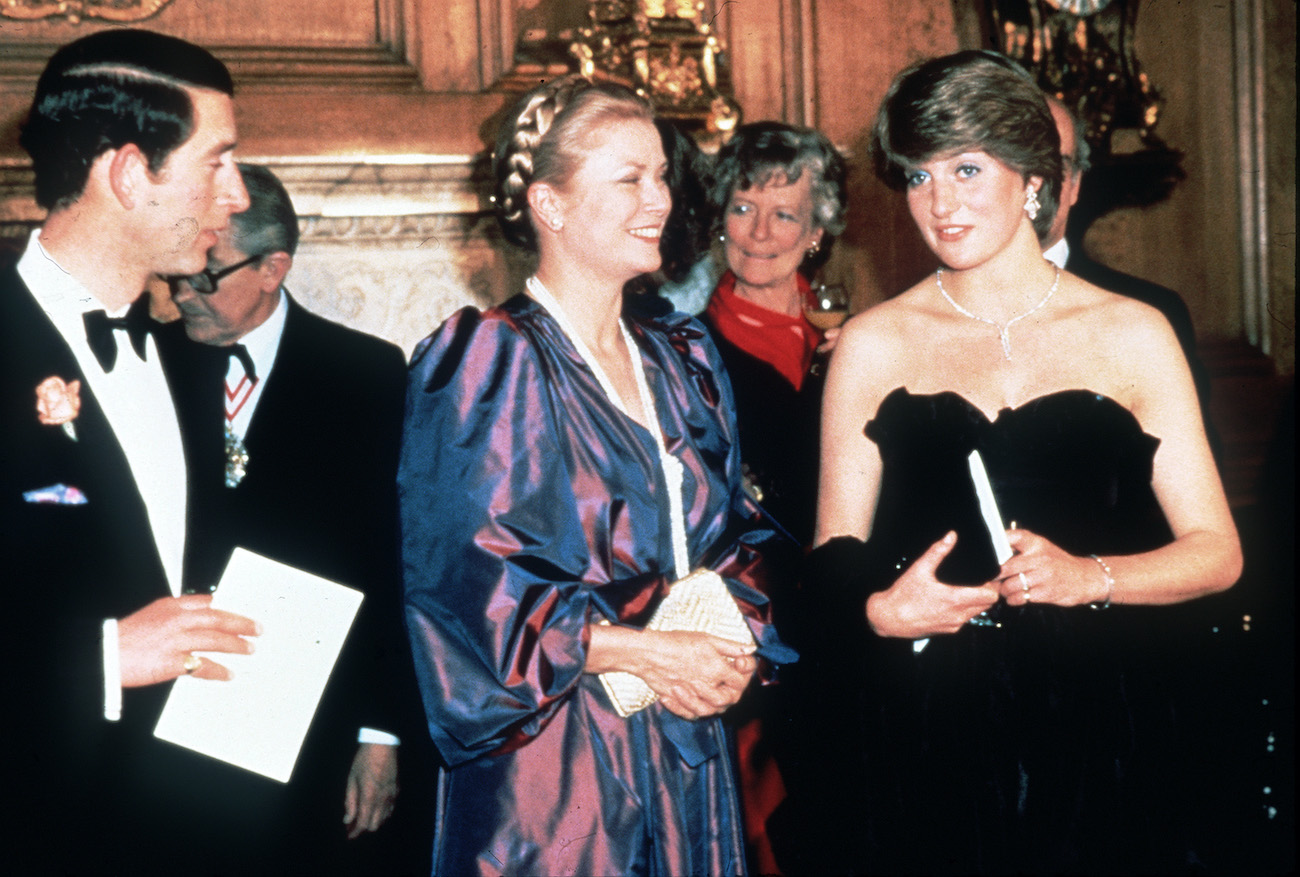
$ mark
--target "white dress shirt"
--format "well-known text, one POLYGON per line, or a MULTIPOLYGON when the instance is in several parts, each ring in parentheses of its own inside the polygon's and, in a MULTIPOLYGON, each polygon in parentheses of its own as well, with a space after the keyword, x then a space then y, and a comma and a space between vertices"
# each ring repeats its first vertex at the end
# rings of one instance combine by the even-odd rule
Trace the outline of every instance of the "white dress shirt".
POLYGON ((1066 239, 1063 238, 1043 251, 1044 258, 1063 270, 1068 260, 1070 249, 1066 239))
MULTIPOLYGON (((233 433, 242 440, 246 435, 255 409, 274 364, 287 318, 287 300, 282 287, 275 310, 264 322, 240 338, 237 343, 244 345, 252 359, 258 379, 244 405, 228 425, 233 433)), ((232 359, 232 367, 237 360, 232 359)))

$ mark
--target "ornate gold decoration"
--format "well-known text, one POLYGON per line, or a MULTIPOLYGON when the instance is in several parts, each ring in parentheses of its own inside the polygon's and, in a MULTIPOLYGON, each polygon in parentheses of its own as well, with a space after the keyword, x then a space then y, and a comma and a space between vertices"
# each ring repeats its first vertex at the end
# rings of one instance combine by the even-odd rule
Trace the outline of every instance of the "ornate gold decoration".
POLYGON ((1082 16, 1090 15, 1104 9, 1112 0, 1045 0, 1049 5, 1056 9, 1082 16))
POLYGON ((1136 129, 1144 144, 1163 147, 1153 131, 1159 119, 1161 97, 1139 65, 1133 48, 1139 0, 992 0, 988 6, 993 41, 998 49, 1033 72, 1044 89, 1058 97, 1087 123, 1089 145, 1101 156, 1109 154, 1114 130, 1122 128, 1136 129))
POLYGON ((1155 132, 1163 100, 1139 64, 1134 49, 1139 0, 987 0, 985 26, 992 45, 1031 71, 1042 88, 1055 96, 1084 122, 1092 165, 1069 220, 1068 236, 1077 240, 1096 218, 1119 207, 1147 206, 1163 200, 1184 177, 1181 153, 1168 147, 1155 132), (1126 130, 1136 132, 1136 138, 1115 139, 1115 133, 1126 130))
POLYGON ((117 22, 137 22, 151 17, 171 0, 0 0, 0 16, 23 20, 32 20, 55 17, 63 17, 73 24, 77 24, 84 18, 95 18, 117 22))
POLYGON ((705 6, 701 0, 591 0, 588 11, 590 25, 579 30, 570 48, 579 70, 588 77, 610 79, 629 85, 650 99, 659 114, 676 120, 695 130, 700 141, 723 141, 740 121, 740 109, 731 95, 730 82, 721 44, 703 18, 705 6))
POLYGON ((672 119, 709 149, 723 142, 740 122, 741 111, 733 95, 724 49, 704 18, 704 0, 588 0, 588 26, 554 33, 526 30, 516 48, 513 67, 493 87, 506 91, 523 92, 550 78, 577 71, 591 78, 620 82, 643 94, 654 104, 658 115, 672 119))

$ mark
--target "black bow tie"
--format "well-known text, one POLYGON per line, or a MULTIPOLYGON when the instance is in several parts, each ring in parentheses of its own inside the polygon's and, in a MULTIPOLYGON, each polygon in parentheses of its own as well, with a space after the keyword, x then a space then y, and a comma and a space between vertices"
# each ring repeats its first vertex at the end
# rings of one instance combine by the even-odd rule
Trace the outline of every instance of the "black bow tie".
POLYGON ((122 329, 127 332, 133 349, 142 361, 146 359, 146 339, 152 323, 148 311, 148 298, 142 294, 132 305, 125 316, 120 318, 110 318, 103 309, 83 313, 88 345, 106 374, 111 372, 116 365, 118 350, 114 329, 122 329))
POLYGON ((238 359, 242 364, 246 374, 251 382, 256 383, 258 379, 255 367, 254 362, 245 345, 237 343, 227 348, 230 357, 238 359))

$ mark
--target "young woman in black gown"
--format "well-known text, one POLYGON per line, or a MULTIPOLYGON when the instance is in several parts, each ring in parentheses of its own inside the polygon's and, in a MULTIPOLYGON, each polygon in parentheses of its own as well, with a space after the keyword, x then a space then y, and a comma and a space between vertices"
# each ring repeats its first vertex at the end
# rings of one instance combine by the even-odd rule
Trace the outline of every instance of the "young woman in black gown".
POLYGON ((964 52, 915 65, 894 80, 872 132, 877 171, 905 195, 920 234, 944 267, 912 288, 846 323, 829 373, 823 409, 823 454, 816 538, 822 558, 848 558, 852 575, 810 583, 823 608, 823 651, 810 659, 826 672, 812 703, 834 704, 823 711, 827 761, 809 850, 839 870, 932 873, 1099 873, 1189 867, 1175 769, 1162 756, 1173 740, 1142 650, 1161 620, 1158 608, 1229 588, 1242 568, 1238 539, 1205 436, 1187 365, 1167 320, 1147 305, 1093 287, 1043 260, 1039 241, 1051 224, 1061 180, 1058 136, 1041 92, 1023 72, 992 52, 964 52), (984 457, 1014 556, 998 565, 978 511, 966 457, 974 448, 984 457))

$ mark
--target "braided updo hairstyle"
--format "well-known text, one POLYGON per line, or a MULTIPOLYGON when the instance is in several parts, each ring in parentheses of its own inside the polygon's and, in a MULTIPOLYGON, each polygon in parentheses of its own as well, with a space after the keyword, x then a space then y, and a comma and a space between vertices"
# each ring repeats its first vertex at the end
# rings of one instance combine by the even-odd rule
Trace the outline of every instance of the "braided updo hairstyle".
POLYGON ((528 250, 536 250, 537 239, 527 200, 528 188, 535 182, 545 182, 560 186, 567 182, 582 161, 587 137, 604 122, 640 119, 653 123, 653 110, 649 103, 630 89, 614 83, 595 83, 575 73, 546 82, 524 95, 506 119, 498 133, 493 159, 496 211, 505 239, 528 250))

